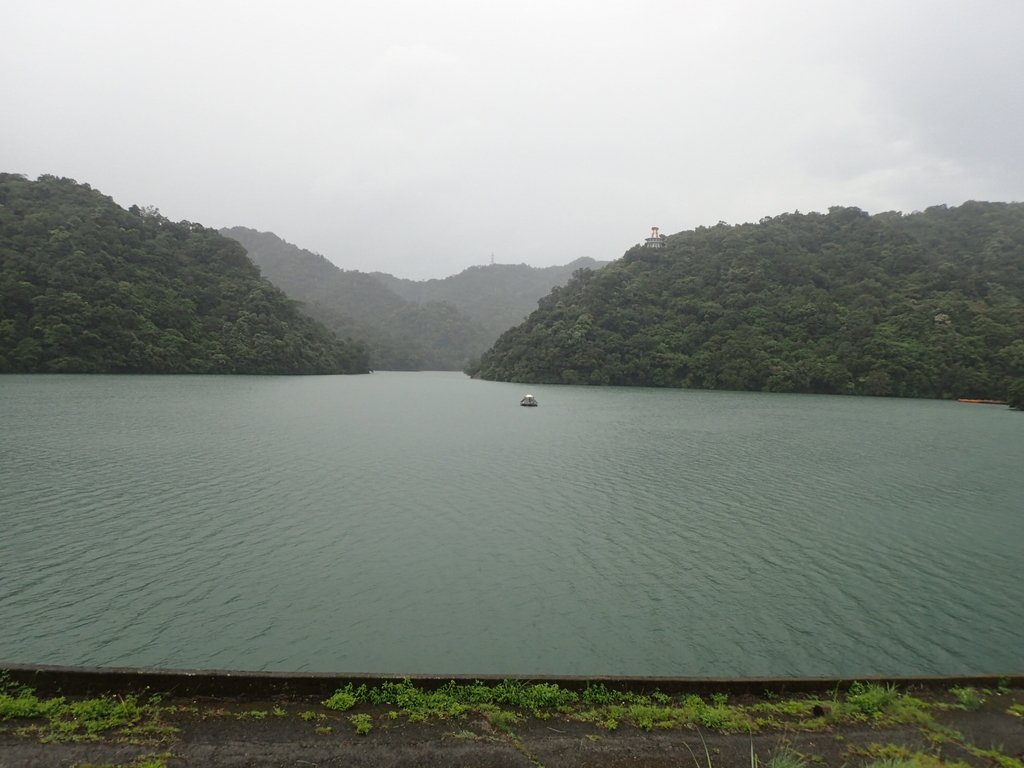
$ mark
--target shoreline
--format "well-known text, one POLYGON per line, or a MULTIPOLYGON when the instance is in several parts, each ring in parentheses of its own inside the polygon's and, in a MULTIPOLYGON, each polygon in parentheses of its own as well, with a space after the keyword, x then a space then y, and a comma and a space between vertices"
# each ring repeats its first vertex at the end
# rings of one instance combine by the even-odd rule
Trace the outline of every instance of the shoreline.
POLYGON ((522 768, 582 768, 586 766, 645 766, 671 768, 1024 768, 1024 680, 1017 676, 898 678, 899 683, 840 679, 760 679, 604 678, 605 682, 561 677, 565 685, 531 679, 460 683, 432 676, 411 678, 187 671, 105 670, 15 665, 5 675, 0 664, 0 765, 4 768, 256 768, 297 765, 363 767, 443 765, 522 768), (103 694, 89 699, 82 692, 119 680, 128 687, 107 687, 103 694), (68 685, 51 697, 25 679, 52 686, 68 685), (722 686, 761 688, 757 693, 726 691, 722 686), (172 684, 143 690, 132 686, 160 681, 172 684), (326 698, 319 691, 347 680, 326 698), (212 695, 211 680, 220 682, 222 694, 212 695))
POLYGON ((346 685, 373 687, 384 683, 407 680, 423 689, 432 690, 451 682, 468 685, 477 682, 492 684, 508 681, 554 684, 569 690, 579 691, 592 684, 601 684, 617 690, 640 692, 656 689, 671 694, 716 692, 753 695, 847 690, 854 682, 894 685, 900 688, 946 688, 954 686, 995 687, 1003 685, 1024 689, 1024 672, 999 674, 886 676, 878 675, 831 677, 736 677, 590 676, 464 674, 395 674, 296 672, 201 669, 177 669, 0 663, 0 672, 16 683, 28 686, 42 693, 59 692, 72 695, 84 695, 113 691, 156 691, 186 696, 264 697, 282 695, 325 696, 346 685))

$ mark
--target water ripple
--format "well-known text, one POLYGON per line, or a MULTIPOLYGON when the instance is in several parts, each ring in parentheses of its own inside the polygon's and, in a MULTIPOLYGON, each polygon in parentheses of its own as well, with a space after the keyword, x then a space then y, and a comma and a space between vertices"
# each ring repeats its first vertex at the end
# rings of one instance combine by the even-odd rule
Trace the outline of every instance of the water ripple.
POLYGON ((1004 411, 930 402, 675 391, 547 387, 537 390, 541 409, 518 409, 519 388, 444 374, 378 374, 368 377, 0 377, 0 523, 0 661, 367 672, 709 675, 851 675, 1019 671, 1024 665, 1017 565, 1024 538, 1018 512, 1024 484, 1012 458, 1024 455, 1024 435, 1004 411))

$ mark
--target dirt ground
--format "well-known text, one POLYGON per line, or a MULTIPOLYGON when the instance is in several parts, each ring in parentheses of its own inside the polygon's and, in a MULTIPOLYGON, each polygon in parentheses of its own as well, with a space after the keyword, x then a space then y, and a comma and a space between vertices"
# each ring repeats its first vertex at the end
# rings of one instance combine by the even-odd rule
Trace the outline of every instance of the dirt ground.
POLYGON ((686 768, 750 768, 752 750, 761 766, 770 766, 773 757, 788 755, 806 768, 866 766, 889 758, 888 767, 937 768, 960 761, 976 768, 1024 768, 1024 719, 1011 706, 1024 704, 1024 690, 1016 688, 987 696, 977 710, 937 707, 933 717, 942 730, 914 725, 875 725, 870 722, 844 723, 813 731, 801 731, 798 724, 751 733, 724 734, 691 727, 645 730, 623 723, 612 731, 559 714, 543 719, 527 717, 503 731, 482 715, 472 713, 463 718, 417 722, 390 714, 386 706, 360 705, 347 713, 327 710, 315 700, 278 698, 273 700, 169 699, 162 702, 168 734, 144 743, 131 734, 101 735, 95 740, 49 741, 45 733, 18 726, 18 720, 0 721, 0 768, 83 768, 87 766, 236 768, 262 766, 374 768, 381 766, 482 766, 497 767, 670 766, 686 768), (356 734, 351 715, 368 714, 372 729, 364 735, 356 734))

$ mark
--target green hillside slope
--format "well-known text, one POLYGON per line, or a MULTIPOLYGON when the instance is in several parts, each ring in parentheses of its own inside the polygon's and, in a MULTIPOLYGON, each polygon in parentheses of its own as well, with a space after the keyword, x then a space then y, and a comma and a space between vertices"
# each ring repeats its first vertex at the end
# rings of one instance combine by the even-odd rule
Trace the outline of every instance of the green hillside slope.
POLYGON ((260 275, 239 244, 195 223, 169 221, 154 211, 122 208, 87 185, 47 175, 34 182, 14 174, 0 174, 0 372, 273 373, 355 373, 367 371, 366 353, 360 344, 340 341, 319 324, 298 312, 293 303, 260 275))
POLYGON ((479 325, 447 302, 430 302, 421 306, 399 296, 372 275, 356 271, 342 270, 322 256, 288 243, 274 234, 235 226, 220 232, 240 242, 266 277, 304 305, 305 311, 336 332, 366 339, 372 368, 387 370, 460 370, 472 356, 480 354, 493 340, 479 325))
POLYGON ((871 216, 855 208, 833 208, 826 214, 784 214, 751 224, 704 227, 670 236, 661 250, 637 246, 600 272, 580 271, 566 287, 551 292, 524 324, 506 332, 469 373, 491 379, 530 382, 610 384, 950 398, 968 396, 1004 399, 1024 374, 1024 204, 970 202, 955 208, 940 206, 909 215, 892 212, 871 216))

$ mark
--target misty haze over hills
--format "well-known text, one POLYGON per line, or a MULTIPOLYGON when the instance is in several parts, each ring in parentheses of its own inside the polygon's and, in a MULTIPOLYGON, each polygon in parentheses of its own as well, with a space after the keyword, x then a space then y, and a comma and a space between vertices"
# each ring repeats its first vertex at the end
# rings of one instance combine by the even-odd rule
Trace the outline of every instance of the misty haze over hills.
POLYGON ((287 242, 274 234, 241 227, 221 229, 221 233, 240 242, 265 277, 302 304, 304 311, 343 337, 365 340, 370 350, 371 368, 401 370, 461 370, 469 360, 483 353, 503 331, 523 321, 552 288, 565 284, 578 269, 600 267, 603 263, 585 257, 563 266, 535 268, 523 264, 474 266, 447 278, 422 281, 407 280, 381 273, 368 273, 340 269, 325 257, 287 242))
POLYGON ((538 301, 555 287, 566 283, 578 269, 597 269, 609 263, 584 257, 563 265, 538 268, 523 264, 496 264, 473 266, 446 278, 415 281, 378 272, 372 273, 380 282, 405 299, 421 304, 440 301, 450 303, 485 328, 486 332, 496 338, 502 332, 523 321, 528 314, 537 308, 538 301))

